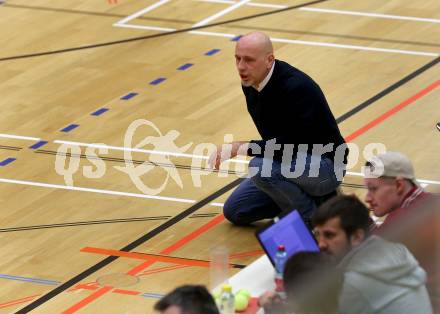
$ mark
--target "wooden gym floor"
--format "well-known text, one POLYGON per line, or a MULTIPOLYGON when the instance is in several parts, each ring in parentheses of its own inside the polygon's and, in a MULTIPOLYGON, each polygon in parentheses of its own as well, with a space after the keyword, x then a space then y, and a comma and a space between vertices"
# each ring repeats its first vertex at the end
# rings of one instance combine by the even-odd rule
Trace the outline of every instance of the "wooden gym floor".
POLYGON ((221 213, 221 206, 238 182, 246 164, 235 162, 227 163, 219 174, 202 170, 204 159, 191 157, 202 154, 200 143, 222 143, 226 134, 242 140, 259 137, 247 113, 233 56, 236 36, 255 30, 265 31, 274 41, 276 56, 309 73, 323 88, 344 136, 359 148, 359 159, 353 148, 351 169, 344 181, 343 191, 365 195, 359 173, 364 160, 364 150, 371 143, 382 143, 389 150, 403 151, 413 160, 417 174, 428 191, 440 193, 440 134, 434 126, 440 121, 440 70, 440 1, 380 0, 326 0, 310 2, 293 0, 218 1, 186 0, 62 0, 10 0, 0 6, 0 35, 3 43, 0 52, 0 260, 0 313, 152 313, 153 305, 161 295, 184 283, 209 284, 208 262, 212 248, 226 246, 231 253, 231 275, 260 256, 261 250, 253 235, 256 227, 235 227, 225 221, 221 213), (132 179, 123 170, 138 166, 145 161, 143 176, 132 179), (143 118, 130 141, 124 139, 131 123, 143 118), (170 136, 171 142, 155 146, 153 140, 161 134, 170 136), (162 186, 158 195, 142 193, 162 186), (159 151, 180 153, 162 156, 159 151))

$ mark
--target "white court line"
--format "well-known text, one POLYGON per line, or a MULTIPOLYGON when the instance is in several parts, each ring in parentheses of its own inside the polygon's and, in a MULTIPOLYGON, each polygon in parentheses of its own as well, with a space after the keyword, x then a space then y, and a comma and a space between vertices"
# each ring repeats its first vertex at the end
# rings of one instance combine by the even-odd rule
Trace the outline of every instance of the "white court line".
POLYGON ((136 25, 128 24, 114 24, 114 26, 125 28, 142 29, 151 30, 155 30, 159 31, 168 32, 176 31, 176 29, 169 28, 165 28, 152 26, 136 25))
POLYGON ((119 26, 128 22, 155 9, 160 6, 165 4, 171 0, 160 0, 154 4, 147 7, 121 20, 114 24, 114 26, 119 26))
POLYGON ((214 20, 233 11, 241 6, 245 5, 246 3, 252 1, 250 0, 242 0, 238 2, 237 2, 233 5, 209 17, 193 25, 193 27, 196 27, 205 25, 214 20))
POLYGON ((224 205, 224 203, 213 203, 215 202, 209 204, 212 206, 219 207, 223 207, 224 205))
MULTIPOLYGON (((440 19, 432 18, 424 18, 409 16, 405 16, 386 14, 365 12, 330 9, 309 7, 302 7, 297 9, 297 10, 313 12, 333 14, 347 15, 358 16, 373 17, 385 19, 404 20, 432 23, 440 23, 440 19)), ((247 3, 246 6, 273 8, 280 9, 289 7, 287 5, 283 5, 260 3, 247 3)), ((237 1, 229 0, 194 0, 194 1, 214 3, 229 4, 233 4, 237 1)))
POLYGON ((349 45, 339 44, 320 42, 310 41, 294 40, 279 38, 270 38, 274 42, 279 42, 293 44, 297 44, 313 46, 332 47, 334 48, 349 49, 365 51, 370 51, 391 53, 411 55, 425 56, 429 56, 436 57, 440 55, 438 53, 415 51, 394 49, 381 48, 364 46, 354 45, 349 45))
POLYGON ((25 136, 14 135, 8 134, 0 134, 0 138, 7 138, 23 140, 35 141, 39 141, 42 139, 38 138, 25 136))
POLYGON ((430 18, 424 18, 408 16, 391 15, 387 14, 372 13, 355 11, 338 10, 332 9, 315 8, 309 7, 303 7, 298 10, 304 11, 324 13, 338 14, 343 15, 361 16, 381 18, 386 19, 405 20, 421 22, 436 23, 440 23, 440 19, 430 18))
MULTIPOLYGON (((278 8, 280 9, 289 7, 286 5, 279 5, 273 4, 257 3, 252 2, 244 4, 247 6, 259 7, 272 8, 278 8)), ((213 3, 228 4, 232 4, 236 3, 236 1, 230 0, 195 0, 193 1, 204 2, 213 3)))
POLYGON ((212 32, 200 31, 190 31, 187 33, 198 35, 216 36, 219 37, 233 38, 237 36, 236 35, 227 33, 212 32))
POLYGON ((192 204, 196 202, 195 200, 179 198, 159 196, 134 193, 123 192, 119 191, 88 188, 81 187, 52 184, 40 182, 29 181, 0 178, 0 183, 8 183, 22 185, 34 186, 46 188, 50 188, 57 189, 78 191, 85 192, 89 192, 102 194, 133 197, 135 198, 152 199, 185 203, 190 203, 192 204))

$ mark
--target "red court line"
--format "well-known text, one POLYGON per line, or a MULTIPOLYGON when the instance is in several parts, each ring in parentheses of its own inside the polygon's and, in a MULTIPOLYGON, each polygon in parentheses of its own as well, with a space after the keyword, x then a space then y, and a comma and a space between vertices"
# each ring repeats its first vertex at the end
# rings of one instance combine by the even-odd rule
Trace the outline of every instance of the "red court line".
POLYGON ((208 267, 210 265, 209 261, 193 260, 181 258, 164 256, 154 255, 143 253, 128 252, 108 249, 97 248, 89 247, 84 248, 79 251, 84 252, 93 253, 114 256, 125 257, 135 259, 146 260, 156 262, 170 263, 174 264, 191 266, 208 267))
POLYGON ((37 297, 41 295, 39 294, 37 295, 30 296, 15 300, 10 301, 3 303, 0 304, 0 308, 4 308, 15 305, 26 302, 31 301, 37 297))
POLYGON ((173 265, 175 266, 171 266, 156 268, 157 269, 148 270, 138 275, 139 276, 143 276, 147 275, 152 274, 169 271, 173 270, 178 269, 189 267, 190 266, 184 265, 173 265))
MULTIPOLYGON (((224 215, 220 214, 210 221, 185 237, 168 247, 161 251, 160 254, 169 254, 176 250, 180 248, 198 236, 220 223, 224 220, 224 215)), ((131 275, 135 275, 139 272, 153 264, 151 262, 147 262, 137 266, 127 273, 131 275)))
MULTIPOLYGON (((160 254, 169 254, 183 246, 198 236, 220 223, 224 220, 224 216, 222 215, 217 216, 206 224, 180 240, 172 245, 161 251, 160 254)), ((70 314, 92 302, 99 297, 104 294, 110 291, 111 286, 109 290, 103 291, 99 295, 95 295, 103 289, 99 290, 88 297, 77 303, 67 310, 68 311, 70 310, 70 312, 64 312, 66 314, 70 314)), ((135 267, 126 273, 131 275, 135 275, 141 271, 155 263, 156 261, 150 260, 135 267)))
POLYGON ((147 261, 133 268, 129 271, 126 273, 129 275, 135 276, 136 275, 141 271, 147 268, 155 263, 155 261, 147 261))
POLYGON ((201 227, 188 235, 162 251, 161 250, 161 254, 169 254, 176 250, 180 248, 192 240, 205 232, 220 223, 225 219, 223 215, 223 214, 217 216, 206 224, 201 227))
POLYGON ((80 284, 78 284, 73 288, 69 289, 68 292, 72 292, 73 291, 82 289, 85 290, 95 290, 99 288, 100 287, 98 283, 94 282, 90 283, 80 284))
POLYGON ((120 289, 116 289, 112 291, 112 293, 116 293, 128 295, 138 295, 142 293, 140 292, 135 291, 120 289))
POLYGON ((84 299, 77 303, 72 306, 62 313, 65 314, 69 314, 74 313, 83 307, 92 302, 101 296, 105 294, 113 289, 113 287, 109 286, 105 286, 96 291, 84 299))
POLYGON ((375 119, 371 121, 345 138, 346 142, 349 142, 366 132, 370 129, 387 119, 401 110, 427 94, 432 91, 436 88, 440 86, 440 80, 438 80, 416 94, 412 96, 398 105, 391 109, 375 119))

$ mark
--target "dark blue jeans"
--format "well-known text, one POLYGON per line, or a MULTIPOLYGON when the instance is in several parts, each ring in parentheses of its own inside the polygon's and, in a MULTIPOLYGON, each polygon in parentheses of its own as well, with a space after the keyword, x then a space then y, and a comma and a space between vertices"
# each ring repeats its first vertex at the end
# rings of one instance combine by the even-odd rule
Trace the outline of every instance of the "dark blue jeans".
POLYGON ((238 225, 245 225, 262 219, 273 218, 281 213, 295 209, 299 211, 304 220, 309 220, 316 206, 314 198, 328 194, 336 190, 340 183, 336 177, 333 162, 327 158, 313 158, 309 155, 304 155, 303 162, 299 162, 300 158, 293 160, 291 164, 286 166, 279 162, 256 157, 249 163, 252 178, 246 178, 230 196, 225 203, 223 211, 226 218, 231 222, 238 225))

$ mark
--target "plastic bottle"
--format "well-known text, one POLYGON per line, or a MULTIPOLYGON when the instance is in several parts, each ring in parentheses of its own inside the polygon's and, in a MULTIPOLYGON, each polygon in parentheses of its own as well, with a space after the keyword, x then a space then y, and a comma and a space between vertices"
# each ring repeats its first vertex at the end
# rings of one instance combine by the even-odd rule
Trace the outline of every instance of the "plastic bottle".
POLYGON ((223 314, 234 314, 235 312, 235 298, 232 292, 232 288, 231 285, 226 284, 222 286, 222 292, 220 298, 220 313, 223 314))
POLYGON ((276 286, 275 290, 282 299, 286 297, 284 289, 283 280, 283 275, 284 267, 288 258, 284 245, 279 245, 275 256, 275 286, 276 286))

